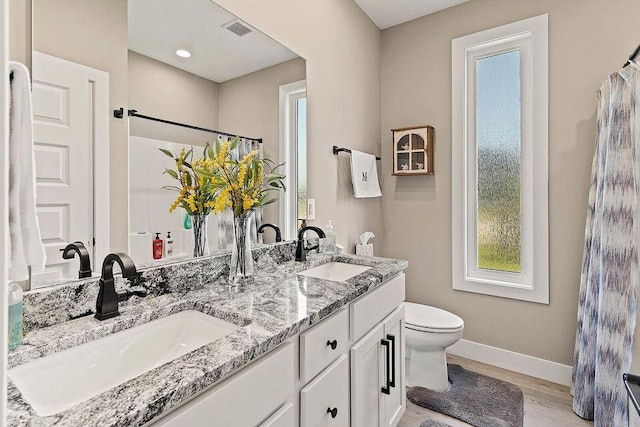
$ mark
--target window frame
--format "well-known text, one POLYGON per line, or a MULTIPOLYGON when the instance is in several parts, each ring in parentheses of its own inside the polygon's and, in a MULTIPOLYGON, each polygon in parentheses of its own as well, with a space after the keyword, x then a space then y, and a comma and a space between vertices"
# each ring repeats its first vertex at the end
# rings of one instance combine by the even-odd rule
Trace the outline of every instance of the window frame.
POLYGON ((283 164, 282 171, 285 176, 284 182, 287 189, 279 198, 279 219, 284 240, 293 240, 297 238, 299 212, 298 211, 298 161, 297 136, 297 100, 307 97, 306 79, 279 86, 279 125, 280 133, 279 156, 279 163, 283 164))
POLYGON ((548 215, 548 16, 546 14, 461 37, 452 40, 452 269, 453 289, 546 304, 549 304, 548 215), (521 82, 521 272, 515 273, 477 268, 477 160, 476 121, 476 61, 480 59, 520 49, 521 82))

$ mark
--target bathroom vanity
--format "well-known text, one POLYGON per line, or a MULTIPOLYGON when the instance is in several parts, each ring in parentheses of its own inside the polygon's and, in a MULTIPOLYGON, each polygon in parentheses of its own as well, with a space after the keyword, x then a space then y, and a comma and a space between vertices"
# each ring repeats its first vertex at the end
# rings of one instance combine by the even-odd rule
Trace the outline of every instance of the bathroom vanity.
POLYGON ((9 391, 9 425, 53 424, 107 426, 157 425, 162 426, 309 426, 314 425, 395 426, 405 409, 404 376, 404 261, 346 255, 311 255, 306 262, 293 261, 294 245, 289 242, 257 248, 255 255, 259 268, 254 285, 239 290, 226 286, 225 254, 140 271, 133 283, 119 282, 120 287, 143 286, 150 292, 146 298, 133 298, 121 306, 120 316, 100 322, 89 315, 71 319, 97 291, 89 279, 26 294, 25 309, 33 313, 26 318, 29 329, 23 346, 10 354, 9 391), (104 367, 109 363, 118 365, 118 356, 87 358, 99 368, 92 371, 82 357, 108 351, 125 355, 123 363, 143 364, 151 358, 145 353, 152 344, 144 341, 154 334, 165 337, 166 344, 153 352, 164 355, 130 378, 104 367), (72 363, 72 370, 85 374, 64 381, 52 377, 49 363, 72 363), (189 346, 213 329, 216 339, 174 355, 171 336, 181 336, 176 342, 189 346), (56 317, 62 321, 52 324, 35 314, 46 305, 53 311, 47 318, 56 317), (56 408, 41 405, 47 396, 59 396, 56 408), (38 378, 35 387, 19 375, 23 370, 38 378), (215 325, 200 324, 200 316, 215 320, 215 325), (118 340, 130 343, 120 353, 118 340), (88 378, 91 388, 77 381, 88 378), (192 332, 201 327, 202 334, 192 332))

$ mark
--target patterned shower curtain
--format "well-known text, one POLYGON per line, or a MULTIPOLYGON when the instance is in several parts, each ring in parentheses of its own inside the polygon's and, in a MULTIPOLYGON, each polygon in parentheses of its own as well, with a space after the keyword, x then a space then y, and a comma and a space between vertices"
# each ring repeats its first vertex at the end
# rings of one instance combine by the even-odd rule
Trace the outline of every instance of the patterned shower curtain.
MULTIPOLYGON (((218 249, 222 250, 231 249, 233 241, 233 213, 231 209, 227 209, 218 216, 218 249)), ((230 153, 235 160, 239 160, 251 151, 256 150, 260 151, 258 157, 262 158, 263 153, 261 144, 255 140, 241 139, 237 148, 230 153)), ((258 240, 257 229, 262 223, 263 210, 259 208, 255 211, 249 231, 252 243, 256 243, 258 240)), ((219 135, 218 139, 223 143, 228 139, 219 135)))
POLYGON ((581 417, 594 420, 594 426, 627 426, 627 400, 622 375, 630 369, 633 336, 636 320, 638 269, 637 234, 638 226, 637 186, 640 179, 636 144, 640 143, 640 112, 636 108, 640 93, 640 69, 634 63, 607 78, 598 92, 598 109, 596 145, 592 168, 585 236, 585 244, 581 276, 572 387, 574 411, 581 417))

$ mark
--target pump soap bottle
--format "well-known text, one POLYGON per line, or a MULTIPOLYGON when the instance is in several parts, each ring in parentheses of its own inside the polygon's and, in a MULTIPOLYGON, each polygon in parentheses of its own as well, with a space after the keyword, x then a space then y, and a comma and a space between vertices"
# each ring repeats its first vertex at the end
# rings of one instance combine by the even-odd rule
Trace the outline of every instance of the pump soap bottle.
POLYGON ((153 259, 161 259, 163 256, 163 241, 160 237, 160 233, 156 233, 156 237, 153 241, 153 259))
POLYGON ((10 351, 15 349, 22 343, 23 337, 23 291, 21 286, 14 282, 9 285, 8 306, 9 333, 8 336, 8 348, 10 351))

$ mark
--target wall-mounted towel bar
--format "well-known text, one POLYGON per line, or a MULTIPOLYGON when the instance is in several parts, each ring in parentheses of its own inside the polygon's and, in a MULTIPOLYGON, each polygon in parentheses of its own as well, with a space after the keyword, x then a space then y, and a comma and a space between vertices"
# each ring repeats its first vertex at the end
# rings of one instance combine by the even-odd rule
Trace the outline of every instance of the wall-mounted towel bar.
MULTIPOLYGON (((196 130, 209 133, 225 136, 230 138, 234 138, 238 137, 242 139, 253 141, 260 143, 262 143, 262 138, 255 138, 232 134, 225 132, 201 127, 177 122, 167 120, 140 114, 135 110, 127 110, 127 115, 130 117, 134 117, 143 119, 172 125, 196 130)), ((121 119, 124 117, 124 108, 117 109, 119 110, 114 110, 114 117, 121 119)))
MULTIPOLYGON (((334 145, 332 151, 334 155, 337 155, 341 152, 351 153, 351 149, 349 149, 341 147, 334 145)), ((381 160, 381 158, 377 156, 376 155, 376 160, 381 160)))

